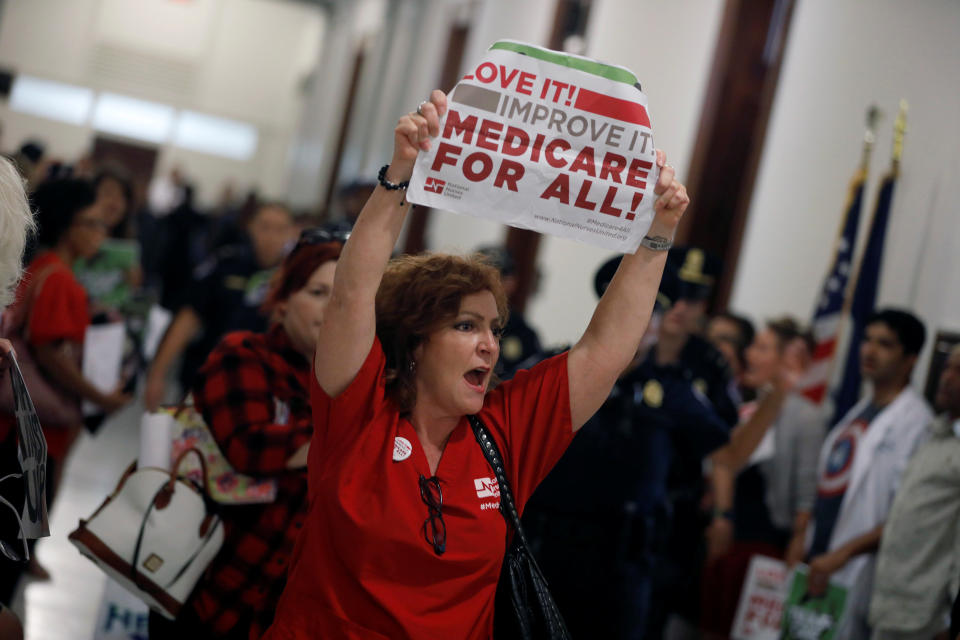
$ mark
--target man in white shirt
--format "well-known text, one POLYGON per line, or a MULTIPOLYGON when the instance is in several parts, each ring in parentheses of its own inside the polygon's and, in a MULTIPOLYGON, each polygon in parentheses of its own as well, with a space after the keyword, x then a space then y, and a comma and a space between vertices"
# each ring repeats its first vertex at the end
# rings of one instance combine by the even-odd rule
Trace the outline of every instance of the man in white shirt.
POLYGON ((870 634, 867 618, 876 554, 885 522, 907 461, 932 418, 932 414, 921 396, 909 386, 910 376, 926 337, 922 321, 906 311, 886 309, 874 313, 868 320, 860 350, 861 372, 873 389, 830 431, 821 451, 818 493, 810 525, 794 534, 806 539, 810 569, 809 588, 811 595, 821 595, 831 581, 848 589, 845 616, 835 637, 866 640, 870 634))

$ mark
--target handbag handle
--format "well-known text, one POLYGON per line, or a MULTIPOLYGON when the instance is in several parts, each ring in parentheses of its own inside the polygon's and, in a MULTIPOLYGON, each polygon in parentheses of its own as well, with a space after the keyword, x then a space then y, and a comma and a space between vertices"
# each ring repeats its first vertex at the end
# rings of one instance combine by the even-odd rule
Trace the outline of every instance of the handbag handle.
POLYGON ((184 459, 191 453, 195 453, 200 462, 202 477, 202 492, 205 496, 209 490, 209 480, 208 469, 203 455, 201 451, 194 446, 182 452, 173 464, 170 471, 170 478, 166 485, 167 490, 172 492, 175 484, 179 476, 179 469, 184 459))
POLYGON ((207 513, 202 522, 198 534, 203 541, 194 551, 177 573, 173 577, 165 587, 167 588, 176 582, 190 566, 215 532, 220 519, 216 512, 216 504, 209 498, 207 486, 208 479, 207 468, 201 452, 195 447, 191 447, 180 454, 170 470, 170 479, 157 490, 144 513, 134 550, 131 566, 131 577, 133 582, 139 586, 142 575, 139 569, 139 557, 147 522, 151 513, 154 508, 163 509, 172 498, 176 483, 179 478, 178 473, 179 467, 186 456, 192 452, 196 453, 201 463, 204 483, 200 491, 207 513))

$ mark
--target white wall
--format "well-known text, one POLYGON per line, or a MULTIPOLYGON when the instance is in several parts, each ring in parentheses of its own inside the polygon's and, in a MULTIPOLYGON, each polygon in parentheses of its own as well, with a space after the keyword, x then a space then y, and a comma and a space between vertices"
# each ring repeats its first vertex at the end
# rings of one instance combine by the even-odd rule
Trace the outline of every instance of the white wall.
MULTIPOLYGON (((319 8, 287 0, 194 0, 188 4, 157 0, 11 0, 4 3, 0 27, 0 65, 25 74, 162 102, 173 106, 250 122, 258 128, 259 139, 256 154, 248 161, 240 162, 162 145, 158 165, 161 171, 178 164, 198 185, 198 194, 202 202, 214 201, 224 181, 231 178, 241 189, 255 185, 270 197, 284 197, 287 179, 286 156, 302 108, 301 83, 316 63, 325 23, 319 8)), ((50 152, 69 161, 87 151, 96 133, 88 126, 74 126, 13 112, 0 103, 4 149, 13 148, 28 136, 46 140, 50 152)))
POLYGON ((940 328, 960 329, 960 261, 955 257, 960 241, 960 168, 957 149, 960 144, 960 92, 957 88, 960 65, 960 4, 952 0, 929 0, 925 2, 826 0, 797 3, 757 182, 731 305, 758 318, 786 312, 808 319, 831 252, 842 211, 848 181, 859 159, 866 106, 876 102, 885 112, 873 158, 865 210, 872 211, 880 175, 889 167, 893 120, 901 96, 910 102, 907 136, 887 240, 879 303, 915 308, 932 332, 940 328))
MULTIPOLYGON (((556 0, 484 0, 476 5, 464 51, 461 67, 461 75, 465 74, 478 63, 489 46, 499 39, 512 39, 542 46, 547 44, 556 11, 556 0)), ((432 217, 428 229, 427 246, 434 250, 464 253, 469 252, 482 245, 499 244, 505 241, 506 227, 502 224, 468 216, 449 213, 440 213, 432 217)))
POLYGON ((291 148, 289 191, 291 201, 297 206, 316 207, 326 192, 334 158, 333 156, 339 136, 352 73, 357 55, 367 38, 382 27, 386 5, 383 0, 361 0, 363 1, 336 4, 330 13, 327 34, 323 47, 318 53, 316 69, 291 148))
MULTIPOLYGON (((626 66, 636 74, 649 101, 655 144, 668 152, 671 164, 676 166, 682 179, 694 145, 700 111, 723 9, 722 0, 677 0, 669 3, 652 0, 600 0, 594 3, 588 26, 586 55, 611 63, 626 66)), ((541 337, 547 345, 574 342, 586 327, 597 300, 593 286, 594 272, 612 253, 560 238, 544 237, 540 249, 541 290, 528 307, 528 320, 541 331, 541 337)))

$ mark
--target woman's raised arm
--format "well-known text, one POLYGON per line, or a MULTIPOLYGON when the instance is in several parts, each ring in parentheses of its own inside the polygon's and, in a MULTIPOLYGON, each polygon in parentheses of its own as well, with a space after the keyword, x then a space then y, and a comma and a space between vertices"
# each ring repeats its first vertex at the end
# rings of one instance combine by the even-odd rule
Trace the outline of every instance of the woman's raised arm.
MULTIPOLYGON (((409 204, 404 190, 390 190, 378 185, 361 212, 338 262, 333 288, 317 344, 315 373, 319 384, 329 396, 336 396, 346 388, 360 369, 373 343, 376 329, 375 316, 375 297, 384 271, 401 229, 409 204)), ((443 92, 435 89, 429 101, 422 104, 419 111, 402 116, 395 129, 395 145, 393 157, 386 175, 386 181, 396 184, 410 179, 418 151, 430 149, 430 138, 439 134, 439 120, 446 111, 447 100, 443 92)))
MULTIPOLYGON (((634 255, 625 255, 615 275, 596 308, 586 331, 569 353, 568 363, 571 415, 574 432, 603 404, 617 378, 633 358, 649 321, 667 257, 667 251, 657 251, 641 246, 634 255)), ((678 224, 689 202, 685 187, 675 180, 673 168, 666 164, 664 152, 657 150, 657 158, 660 174, 654 192, 659 196, 654 205, 654 220, 646 236, 658 241, 672 241, 678 224)))

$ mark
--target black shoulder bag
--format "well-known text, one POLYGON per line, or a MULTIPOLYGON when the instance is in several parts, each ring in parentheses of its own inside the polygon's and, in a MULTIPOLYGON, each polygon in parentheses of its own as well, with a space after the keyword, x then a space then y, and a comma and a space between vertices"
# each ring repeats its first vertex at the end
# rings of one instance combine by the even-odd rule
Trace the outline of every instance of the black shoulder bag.
POLYGON ((498 615, 497 622, 497 637, 519 638, 523 640, 570 640, 570 634, 549 590, 547 583, 529 548, 518 514, 499 450, 490 432, 480 419, 475 416, 468 416, 473 432, 496 476, 500 493, 500 510, 509 527, 514 531, 513 539, 505 554, 502 572, 510 588, 510 598, 515 615, 515 622, 504 627, 498 615))

